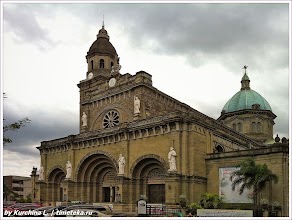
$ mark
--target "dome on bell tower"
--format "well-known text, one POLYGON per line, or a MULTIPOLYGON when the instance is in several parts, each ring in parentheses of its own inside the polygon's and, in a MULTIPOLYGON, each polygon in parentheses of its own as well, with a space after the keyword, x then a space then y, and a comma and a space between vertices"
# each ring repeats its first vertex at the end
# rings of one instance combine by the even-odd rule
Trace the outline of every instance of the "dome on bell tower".
POLYGON ((87 53, 86 58, 88 66, 88 70, 86 74, 87 75, 87 79, 91 79, 97 77, 95 76, 111 77, 112 75, 119 74, 120 65, 119 62, 119 58, 115 48, 114 47, 109 40, 110 38, 107 31, 104 27, 104 24, 103 24, 97 35, 97 37, 90 47, 87 53))
POLYGON ((87 59, 95 55, 108 55, 113 58, 115 58, 115 56, 118 56, 116 51, 114 47, 110 42, 109 39, 110 39, 108 34, 106 30, 104 28, 104 24, 101 29, 100 29, 96 39, 92 44, 90 47, 86 57, 87 59))

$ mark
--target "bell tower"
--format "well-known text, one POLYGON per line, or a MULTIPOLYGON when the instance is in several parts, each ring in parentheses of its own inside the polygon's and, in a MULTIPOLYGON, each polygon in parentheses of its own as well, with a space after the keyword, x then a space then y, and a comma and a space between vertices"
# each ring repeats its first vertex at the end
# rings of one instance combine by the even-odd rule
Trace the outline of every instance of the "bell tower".
POLYGON ((104 101, 102 97, 106 94, 111 87, 113 83, 114 86, 116 82, 121 75, 119 71, 121 67, 119 63, 119 58, 117 53, 114 47, 109 40, 110 38, 107 32, 104 27, 104 22, 102 26, 97 35, 96 40, 92 44, 89 49, 86 56, 87 66, 86 79, 80 81, 78 85, 80 89, 80 132, 86 132, 92 130, 92 124, 95 123, 95 118, 97 114, 97 105, 101 105, 104 106, 108 104, 108 100, 104 101))
POLYGON ((114 47, 110 42, 109 40, 110 38, 107 32, 104 27, 104 22, 102 26, 102 27, 97 35, 97 39, 93 42, 87 53, 86 58, 88 66, 86 76, 87 79, 91 79, 98 76, 107 78, 111 76, 115 75, 119 72, 113 70, 119 68, 120 70, 119 59, 118 55, 114 47))

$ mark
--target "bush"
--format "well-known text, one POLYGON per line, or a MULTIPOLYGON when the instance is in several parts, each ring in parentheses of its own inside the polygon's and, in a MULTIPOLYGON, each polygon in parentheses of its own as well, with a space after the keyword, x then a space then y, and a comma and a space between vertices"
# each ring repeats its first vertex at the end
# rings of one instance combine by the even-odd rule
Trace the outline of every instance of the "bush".
POLYGON ((187 206, 187 202, 186 195, 183 194, 179 196, 179 204, 180 204, 182 208, 186 208, 187 206))
POLYGON ((209 193, 206 193, 202 195, 200 202, 201 207, 205 209, 216 209, 221 208, 221 207, 223 203, 223 199, 221 198, 217 195, 209 193))
POLYGON ((196 203, 192 203, 189 207, 188 206, 187 213, 191 213, 193 216, 197 214, 197 209, 202 209, 201 205, 196 203))

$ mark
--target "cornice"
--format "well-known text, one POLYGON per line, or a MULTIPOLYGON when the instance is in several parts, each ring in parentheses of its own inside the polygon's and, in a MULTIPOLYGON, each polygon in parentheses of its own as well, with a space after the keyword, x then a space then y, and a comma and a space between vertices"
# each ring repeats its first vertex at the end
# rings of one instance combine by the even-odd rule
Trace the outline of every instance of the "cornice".
POLYGON ((245 109, 247 110, 242 110, 231 112, 225 113, 220 116, 217 120, 218 121, 220 121, 226 119, 227 117, 231 117, 236 115, 249 114, 264 114, 268 115, 274 119, 277 117, 274 113, 269 110, 259 110, 249 109, 245 109))

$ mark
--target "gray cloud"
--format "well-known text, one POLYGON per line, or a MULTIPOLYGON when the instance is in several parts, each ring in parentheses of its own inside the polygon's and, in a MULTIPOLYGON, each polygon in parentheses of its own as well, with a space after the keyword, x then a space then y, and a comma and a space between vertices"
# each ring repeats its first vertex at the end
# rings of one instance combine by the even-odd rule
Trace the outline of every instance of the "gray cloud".
POLYGON ((26 124, 26 126, 17 131, 10 131, 4 134, 14 141, 3 147, 7 151, 13 152, 17 152, 23 155, 31 155, 38 156, 39 152, 35 147, 40 146, 40 142, 42 141, 65 137, 71 134, 78 134, 78 115, 74 115, 73 113, 63 111, 51 112, 30 109, 30 115, 22 115, 19 113, 19 109, 15 109, 9 105, 5 105, 3 110, 4 112, 5 124, 13 123, 17 121, 22 118, 27 117, 31 120, 31 123, 26 124))
POLYGON ((3 10, 4 26, 4 31, 12 31, 15 35, 15 42, 20 44, 24 42, 28 42, 28 43, 36 45, 39 49, 43 50, 49 47, 53 46, 58 43, 54 41, 48 36, 48 30, 40 26, 36 18, 37 14, 33 11, 30 5, 22 4, 4 4, 3 10))
POLYGON ((59 5, 60 8, 70 9, 70 12, 81 18, 84 22, 89 23, 99 28, 101 24, 102 16, 104 13, 106 26, 117 25, 121 26, 133 47, 151 51, 158 54, 175 55, 182 55, 190 65, 197 67, 212 61, 216 60, 231 70, 238 69, 247 63, 254 68, 261 66, 266 66, 272 69, 287 67, 289 51, 287 46, 288 44, 289 29, 288 25, 289 15, 288 4, 270 4, 266 3, 252 4, 248 3, 236 4, 206 4, 190 3, 192 4, 172 3, 160 3, 156 4, 150 3, 136 4, 129 3, 125 4, 81 4, 59 5))
POLYGON ((133 46, 145 49, 145 45, 151 45, 152 52, 163 54, 182 55, 192 66, 199 66, 216 59, 227 67, 233 69, 238 66, 242 66, 242 62, 248 61, 251 66, 256 66, 274 63, 270 68, 287 67, 288 63, 288 37, 289 32, 288 21, 289 17, 288 4, 270 4, 266 3, 252 4, 247 3, 239 4, 202 4, 194 3, 190 4, 172 3, 109 4, 99 4, 21 4, 14 7, 4 7, 4 21, 12 27, 19 40, 27 41, 42 46, 44 42, 50 45, 55 43, 47 36, 47 31, 38 24, 36 16, 54 16, 57 10, 64 9, 79 17, 85 22, 97 26, 101 25, 102 14, 105 14, 105 24, 118 24, 124 27, 124 32, 133 46), (37 6, 38 12, 34 10, 37 6))
POLYGON ((258 66, 254 63, 262 62, 267 63, 276 58, 276 64, 288 66, 288 5, 280 4, 175 4, 148 4, 143 9, 143 14, 139 10, 133 10, 128 13, 128 20, 133 16, 138 18, 133 24, 128 26, 124 25, 129 29, 128 33, 133 44, 141 47, 146 43, 154 39, 156 41, 154 49, 157 53, 182 55, 188 58, 189 63, 195 66, 205 64, 210 60, 216 59, 232 68, 234 63, 237 65, 248 58, 252 66, 258 66), (272 24, 276 21, 284 21, 282 29, 272 24), (234 62, 228 62, 231 58, 234 62), (277 50, 272 50, 277 46, 277 50))

